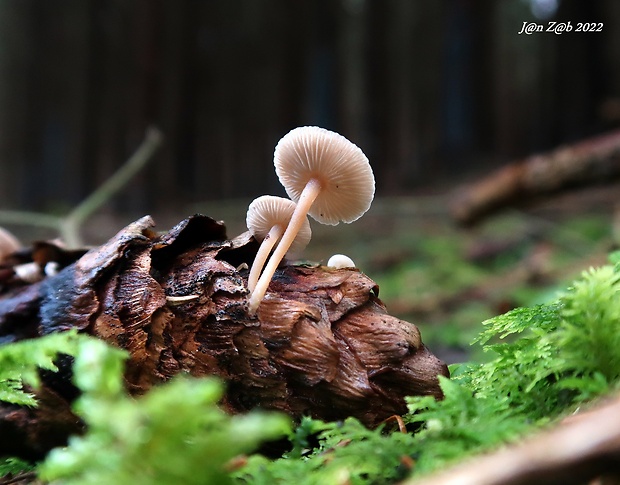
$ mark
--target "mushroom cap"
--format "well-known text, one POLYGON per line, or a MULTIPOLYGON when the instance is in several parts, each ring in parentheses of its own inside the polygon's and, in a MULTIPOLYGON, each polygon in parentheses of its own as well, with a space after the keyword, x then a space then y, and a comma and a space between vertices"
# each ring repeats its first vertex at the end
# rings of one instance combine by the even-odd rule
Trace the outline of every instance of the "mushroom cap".
MULTIPOLYGON (((265 195, 257 198, 253 201, 249 205, 246 217, 246 224, 249 231, 257 240, 262 241, 273 227, 278 224, 283 225, 283 232, 288 225, 295 209, 296 204, 291 200, 280 197, 265 195)), ((311 230, 309 222, 305 217, 305 221, 292 244, 288 252, 293 254, 301 252, 308 244, 311 238, 311 230)))
POLYGON ((356 268, 355 264, 352 259, 345 255, 341 254, 333 254, 329 259, 326 266, 338 269, 347 268, 356 268))
POLYGON ((315 219, 323 224, 336 225, 341 221, 349 223, 358 219, 368 210, 373 199, 375 190, 374 176, 368 160, 361 149, 340 134, 319 127, 307 126, 293 129, 278 142, 274 154, 274 162, 276 173, 290 198, 298 201, 307 182, 314 178, 321 183, 321 191, 308 213, 315 219))

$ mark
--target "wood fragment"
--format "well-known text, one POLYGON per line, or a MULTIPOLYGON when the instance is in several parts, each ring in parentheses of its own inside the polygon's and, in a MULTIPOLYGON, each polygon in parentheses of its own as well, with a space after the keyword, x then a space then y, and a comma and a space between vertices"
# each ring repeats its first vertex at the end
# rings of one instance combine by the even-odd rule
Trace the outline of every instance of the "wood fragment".
MULTIPOLYGON (((355 416, 368 426, 375 426, 388 417, 406 413, 405 395, 441 395, 437 375, 448 375, 447 366, 424 347, 417 326, 390 316, 379 299, 377 284, 357 269, 284 265, 277 271, 256 317, 247 314, 247 271, 259 246, 247 233, 228 240, 223 224, 205 216, 198 215, 188 218, 161 236, 152 231, 153 221, 147 216, 126 227, 107 243, 69 261, 60 257, 59 272, 31 285, 9 283, 0 288, 0 340, 7 342, 75 328, 130 351, 126 374, 127 389, 137 395, 183 371, 195 376, 217 375, 228 384, 222 407, 234 414, 258 407, 283 411, 295 418, 307 415, 330 421, 355 416)), ((43 257, 39 264, 50 263, 43 257)))
POLYGON ((620 395, 571 419, 559 422, 556 426, 513 445, 472 459, 436 475, 407 481, 406 485, 557 485, 574 485, 590 483, 594 480, 602 480, 594 483, 620 484, 620 395))
POLYGON ((595 137, 545 153, 533 155, 505 166, 472 184, 461 187, 455 191, 451 205, 451 212, 456 221, 463 224, 474 223, 485 215, 512 203, 527 200, 533 197, 553 193, 559 190, 590 183, 606 183, 620 176, 620 129, 606 134, 595 137))

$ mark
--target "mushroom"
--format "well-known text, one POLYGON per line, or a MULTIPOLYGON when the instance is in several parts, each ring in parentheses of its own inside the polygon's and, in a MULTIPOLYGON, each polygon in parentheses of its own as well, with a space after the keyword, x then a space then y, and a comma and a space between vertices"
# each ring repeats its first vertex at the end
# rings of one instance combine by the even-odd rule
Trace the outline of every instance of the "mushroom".
POLYGON ((375 186, 374 176, 368 160, 361 149, 341 135, 319 127, 299 127, 286 134, 277 144, 274 154, 274 163, 276 172, 288 195, 297 205, 286 230, 268 262, 251 295, 248 309, 250 314, 254 314, 263 298, 273 274, 294 240, 302 225, 307 214, 323 224, 335 225, 342 221, 348 223, 355 221, 367 211, 373 199, 375 186))
MULTIPOLYGON (((283 234, 290 221, 296 206, 294 202, 288 199, 274 196, 260 196, 249 205, 246 218, 246 224, 249 231, 261 244, 253 262, 248 279, 248 288, 250 292, 254 290, 262 269, 271 251, 283 234)), ((294 253, 301 252, 307 245, 311 237, 311 229, 307 216, 290 247, 288 253, 294 253)))
POLYGON ((35 283, 42 280, 45 277, 42 270, 38 263, 33 261, 34 262, 30 262, 16 265, 12 268, 15 274, 16 278, 24 282, 29 283, 35 283))
POLYGON ((338 269, 347 268, 356 268, 355 264, 352 259, 345 255, 341 254, 335 254, 330 257, 326 266, 338 269))
POLYGON ((6 257, 17 251, 22 247, 18 239, 12 234, 4 228, 0 227, 0 261, 6 257))

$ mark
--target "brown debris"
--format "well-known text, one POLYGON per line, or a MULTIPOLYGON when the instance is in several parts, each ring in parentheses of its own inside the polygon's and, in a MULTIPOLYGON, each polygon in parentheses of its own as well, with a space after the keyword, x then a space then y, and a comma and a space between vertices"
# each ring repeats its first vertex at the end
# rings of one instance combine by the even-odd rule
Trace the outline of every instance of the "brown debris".
POLYGON ((392 416, 406 412, 404 396, 426 394, 442 397, 436 375, 448 375, 447 366, 427 350, 415 325, 390 316, 377 296, 377 284, 357 270, 287 265, 277 271, 256 317, 247 314, 247 269, 259 246, 247 233, 229 241, 222 224, 200 214, 187 219, 165 234, 157 235, 151 229, 152 221, 148 216, 128 226, 103 246, 91 250, 71 264, 65 264, 56 275, 29 286, 6 286, 0 298, 0 339, 6 342, 73 328, 92 334, 131 352, 126 374, 128 390, 138 394, 182 371, 196 376, 215 375, 227 381, 227 392, 222 404, 229 412, 238 413, 257 407, 284 411, 296 419, 304 415, 330 420, 354 416, 370 427, 392 416))
POLYGON ((38 406, 34 408, 18 406, 5 403, 0 403, 0 455, 17 456, 33 461, 42 459, 51 448, 65 444, 67 436, 80 432, 83 427, 82 423, 72 412, 68 400, 47 386, 43 386, 36 392, 38 406))
POLYGON ((414 478, 403 483, 407 485, 447 485, 451 484, 474 485, 547 485, 620 484, 620 396, 615 397, 575 416, 560 422, 554 427, 515 444, 464 462, 430 477, 414 478))

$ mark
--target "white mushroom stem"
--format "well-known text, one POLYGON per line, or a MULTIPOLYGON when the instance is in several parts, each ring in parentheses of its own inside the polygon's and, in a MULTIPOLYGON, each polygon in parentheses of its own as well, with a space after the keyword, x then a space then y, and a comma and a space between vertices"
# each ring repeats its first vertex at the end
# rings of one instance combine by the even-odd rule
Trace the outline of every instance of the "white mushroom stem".
POLYGON ((284 228, 281 224, 277 224, 272 227, 263 240, 256 255, 248 277, 248 288, 250 292, 253 292, 255 288, 260 275, 261 270, 264 266, 269 255, 274 246, 283 234, 284 228))
POLYGON ((248 310, 251 315, 254 315, 264 296, 275 271, 289 249, 301 227, 312 205, 321 191, 321 184, 318 179, 314 178, 308 181, 302 192, 290 221, 279 243, 276 247, 264 270, 251 294, 248 306, 248 310))

